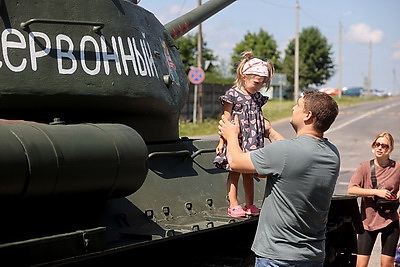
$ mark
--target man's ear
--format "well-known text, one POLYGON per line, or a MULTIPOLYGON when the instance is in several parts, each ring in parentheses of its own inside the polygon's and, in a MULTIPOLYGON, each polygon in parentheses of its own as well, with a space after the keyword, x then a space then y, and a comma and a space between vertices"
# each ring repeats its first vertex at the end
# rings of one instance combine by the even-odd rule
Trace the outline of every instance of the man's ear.
POLYGON ((303 119, 305 123, 310 122, 312 122, 313 116, 312 112, 310 111, 308 111, 303 119))

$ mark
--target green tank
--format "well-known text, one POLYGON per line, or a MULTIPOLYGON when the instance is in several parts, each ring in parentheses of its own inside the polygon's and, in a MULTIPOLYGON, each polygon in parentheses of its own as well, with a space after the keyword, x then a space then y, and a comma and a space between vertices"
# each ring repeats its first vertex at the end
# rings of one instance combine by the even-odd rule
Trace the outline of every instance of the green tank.
MULTIPOLYGON (((16 266, 42 266, 135 265, 244 266, 251 264, 253 257, 250 248, 257 224, 257 217, 233 218, 227 216, 226 173, 212 165, 217 140, 193 139, 179 136, 178 127, 180 111, 185 103, 188 93, 188 81, 175 40, 206 19, 231 4, 235 0, 211 0, 190 12, 165 25, 161 24, 154 15, 133 1, 122 0, 68 1, 43 0, 27 1, 3 0, 0 4, 2 22, 0 48, 0 113, 2 119, 24 121, 16 124, 0 124, 0 165, 2 172, 0 183, 0 262, 16 266)), ((360 226, 356 198, 348 196, 335 196, 332 202, 327 237, 327 266, 347 266, 354 261, 355 236, 360 226)), ((265 179, 256 184, 255 203, 261 207, 264 191, 265 179)), ((239 191, 239 199, 244 199, 243 191, 239 191)))

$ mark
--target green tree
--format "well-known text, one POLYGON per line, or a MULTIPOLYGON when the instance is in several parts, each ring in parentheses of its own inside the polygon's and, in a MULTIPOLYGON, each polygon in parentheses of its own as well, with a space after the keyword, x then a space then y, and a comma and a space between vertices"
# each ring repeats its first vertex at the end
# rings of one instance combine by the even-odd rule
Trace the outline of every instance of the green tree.
POLYGON ((197 39, 194 35, 188 34, 184 36, 183 36, 176 40, 179 49, 178 51, 185 68, 186 73, 188 73, 190 69, 191 66, 197 66, 197 61, 195 56, 197 51, 197 39))
MULTIPOLYGON (((309 27, 303 29, 299 35, 299 86, 301 90, 312 85, 319 86, 325 84, 327 80, 333 76, 334 72, 334 65, 331 56, 333 54, 332 49, 332 45, 328 44, 327 40, 321 33, 317 27, 309 27)), ((293 87, 294 85, 294 66, 295 44, 294 38, 288 45, 287 49, 285 51, 285 57, 283 63, 283 71, 287 76, 288 83, 293 87)))
MULTIPOLYGON (((197 49, 197 33, 195 34, 189 34, 184 36, 177 39, 177 43, 179 48, 179 52, 183 63, 187 74, 190 71, 191 67, 197 67, 197 58, 198 54, 197 49)), ((203 62, 208 61, 213 61, 217 60, 217 56, 214 55, 212 50, 208 49, 203 37, 203 44, 202 48, 203 58, 203 62)), ((215 72, 215 67, 211 64, 207 70, 207 72, 215 72)))
POLYGON ((236 74, 236 69, 242 58, 241 57, 242 52, 250 50, 254 51, 253 52, 253 56, 259 58, 264 59, 268 58, 274 65, 276 72, 280 72, 281 70, 280 53, 277 49, 278 47, 276 42, 270 34, 262 29, 260 29, 258 33, 251 33, 249 32, 245 35, 243 40, 236 45, 233 51, 233 54, 231 58, 232 62, 232 72, 236 74))

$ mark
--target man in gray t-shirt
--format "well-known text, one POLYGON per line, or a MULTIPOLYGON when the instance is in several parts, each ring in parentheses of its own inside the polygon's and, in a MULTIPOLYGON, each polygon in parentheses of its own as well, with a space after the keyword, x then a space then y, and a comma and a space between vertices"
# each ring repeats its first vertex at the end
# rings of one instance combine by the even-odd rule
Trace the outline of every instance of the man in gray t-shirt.
POLYGON ((278 266, 282 264, 293 264, 290 266, 301 266, 305 263, 310 264, 306 266, 322 266, 325 254, 324 244, 326 225, 331 199, 340 168, 340 160, 339 153, 335 146, 322 137, 324 133, 334 121, 338 113, 337 103, 328 95, 315 90, 307 90, 294 107, 292 117, 290 121, 297 135, 295 139, 283 140, 282 136, 271 127, 266 128, 266 134, 272 143, 258 150, 246 153, 242 152, 238 145, 237 136, 239 131, 237 124, 233 124, 223 118, 220 122, 220 135, 227 140, 228 159, 232 169, 239 172, 248 173, 256 173, 267 177, 265 196, 252 249, 257 256, 256 261, 256 266, 278 266))

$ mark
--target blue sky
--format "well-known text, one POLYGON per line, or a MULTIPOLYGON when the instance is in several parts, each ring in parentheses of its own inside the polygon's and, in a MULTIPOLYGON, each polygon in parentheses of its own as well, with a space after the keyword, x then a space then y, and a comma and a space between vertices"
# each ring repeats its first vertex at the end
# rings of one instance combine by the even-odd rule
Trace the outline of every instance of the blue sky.
MULTIPOLYGON (((334 63, 338 66, 339 46, 339 21, 342 25, 342 54, 343 70, 342 85, 347 87, 356 86, 365 86, 365 81, 369 72, 369 65, 371 61, 371 88, 382 88, 390 92, 400 94, 400 0, 329 0, 299 0, 299 31, 307 27, 316 26, 327 39, 332 48, 334 63), (371 40, 371 50, 369 44, 371 40)), ((296 0, 267 1, 261 0, 238 0, 202 24, 203 35, 208 47, 213 50, 214 54, 229 61, 234 46, 241 41, 247 32, 257 33, 261 28, 269 33, 277 41, 282 58, 289 41, 295 37, 296 13, 296 0)), ((171 0, 167 1, 141 0, 140 5, 151 12, 164 24, 189 11, 197 6, 197 0, 171 0)), ((338 87, 338 71, 326 84, 327 87, 338 87)), ((197 27, 190 32, 195 34, 197 27)), ((202 0, 203 5, 208 1, 202 0)))

